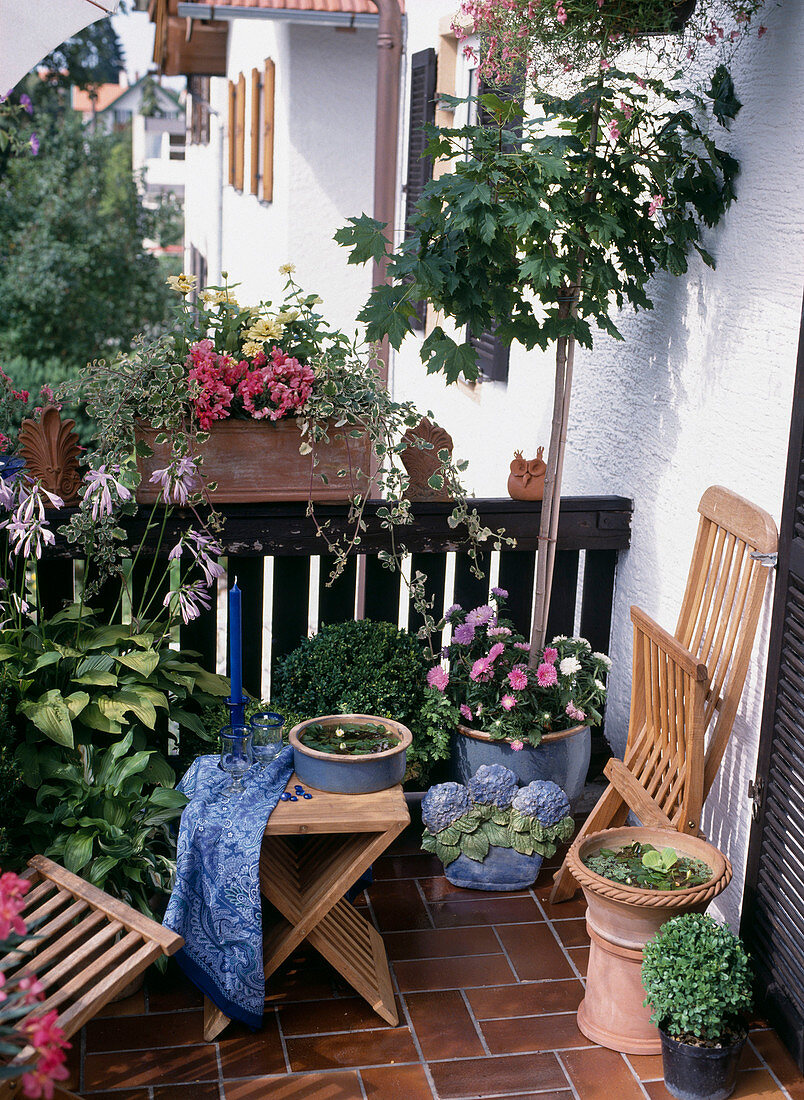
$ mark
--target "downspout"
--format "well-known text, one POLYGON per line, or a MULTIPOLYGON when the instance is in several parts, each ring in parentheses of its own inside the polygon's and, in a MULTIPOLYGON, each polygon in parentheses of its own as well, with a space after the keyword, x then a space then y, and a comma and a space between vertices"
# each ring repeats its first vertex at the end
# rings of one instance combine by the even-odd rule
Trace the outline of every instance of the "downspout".
MULTIPOLYGON (((386 234, 392 246, 395 225, 401 65, 403 42, 401 0, 372 0, 379 12, 377 39, 378 54, 375 141, 374 201, 373 216, 377 220, 387 224, 386 234)), ((372 285, 376 286, 387 282, 386 262, 373 264, 372 285)), ((386 339, 383 343, 381 353, 381 376, 387 384, 388 378, 389 347, 386 339)))

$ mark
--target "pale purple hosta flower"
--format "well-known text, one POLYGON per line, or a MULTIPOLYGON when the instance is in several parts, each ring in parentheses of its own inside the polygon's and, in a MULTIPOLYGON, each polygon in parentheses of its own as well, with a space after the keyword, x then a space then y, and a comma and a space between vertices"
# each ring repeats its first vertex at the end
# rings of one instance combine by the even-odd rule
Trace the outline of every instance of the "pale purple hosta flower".
POLYGON ((91 514, 93 521, 97 521, 100 517, 113 515, 115 504, 112 493, 119 501, 126 501, 131 499, 131 491, 117 479, 121 468, 117 465, 113 465, 107 470, 106 463, 95 469, 90 469, 84 478, 85 485, 84 502, 92 502, 91 514))
POLYGON ((200 482, 197 465, 191 458, 183 457, 173 461, 168 467, 153 472, 150 479, 151 483, 161 485, 161 496, 164 502, 170 504, 186 505, 190 496, 200 488, 200 482))
POLYGON ((20 500, 10 518, 0 523, 0 527, 5 527, 9 533, 12 553, 28 558, 33 554, 37 559, 41 557, 43 544, 51 545, 55 543, 54 533, 50 530, 45 514, 44 495, 48 498, 55 507, 63 507, 63 502, 60 497, 43 488, 39 483, 34 483, 29 490, 24 485, 19 485, 17 491, 20 500))
POLYGON ((215 579, 225 576, 225 570, 216 559, 223 555, 223 549, 214 538, 203 533, 190 529, 171 550, 168 556, 170 560, 176 560, 181 557, 185 547, 193 559, 193 563, 199 566, 205 576, 207 585, 211 585, 215 579))
POLYGON ((0 476, 0 507, 6 510, 10 511, 13 507, 15 503, 15 486, 14 482, 5 480, 0 476))
POLYGON ((177 591, 168 593, 163 602, 167 608, 174 599, 178 602, 178 608, 182 621, 186 624, 200 616, 202 610, 210 609, 211 599, 203 581, 199 580, 180 587, 177 591))

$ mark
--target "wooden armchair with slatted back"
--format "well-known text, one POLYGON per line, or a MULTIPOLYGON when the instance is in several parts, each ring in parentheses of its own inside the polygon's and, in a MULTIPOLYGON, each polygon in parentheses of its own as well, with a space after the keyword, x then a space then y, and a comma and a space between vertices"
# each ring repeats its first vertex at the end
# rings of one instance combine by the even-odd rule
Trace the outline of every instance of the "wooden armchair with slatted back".
MULTIPOLYGON (((29 1016, 41 1016, 55 1008, 59 1013, 57 1023, 69 1039, 104 1006, 161 955, 172 955, 183 945, 183 938, 42 856, 32 858, 26 876, 32 883, 22 915, 30 934, 17 949, 0 961, 6 977, 35 974, 45 990, 45 1000, 32 1005, 29 1016)), ((0 1082, 0 1100, 11 1100, 21 1089, 19 1077, 0 1082)), ((28 1046, 10 1064, 24 1068, 33 1061, 34 1051, 28 1046)), ((76 1096, 58 1085, 55 1094, 65 1099, 76 1096)))
MULTIPOLYGON (((699 834, 702 808, 727 746, 743 690, 770 570, 762 556, 775 554, 778 536, 775 523, 769 514, 726 488, 715 486, 706 490, 699 504, 700 521, 675 635, 668 634, 637 607, 630 609, 634 632, 631 708, 625 760, 610 759, 604 769, 609 784, 575 840, 601 829, 623 825, 631 809, 644 825, 699 834)), ((564 862, 556 875, 550 901, 559 902, 572 897, 578 887, 564 862)))

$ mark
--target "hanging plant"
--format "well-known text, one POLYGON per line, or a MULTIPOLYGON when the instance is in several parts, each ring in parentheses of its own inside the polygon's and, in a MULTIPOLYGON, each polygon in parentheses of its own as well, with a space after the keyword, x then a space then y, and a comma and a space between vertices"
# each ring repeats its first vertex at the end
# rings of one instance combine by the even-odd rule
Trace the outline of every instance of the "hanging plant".
POLYGON ((711 69, 715 63, 726 63, 739 44, 751 35, 764 35, 765 27, 756 24, 765 0, 544 0, 463 0, 453 28, 460 41, 476 34, 479 44, 465 46, 466 53, 478 62, 481 77, 487 84, 531 82, 543 91, 567 91, 578 80, 614 64, 628 52, 628 67, 638 67, 642 73, 671 72, 696 58, 711 69))

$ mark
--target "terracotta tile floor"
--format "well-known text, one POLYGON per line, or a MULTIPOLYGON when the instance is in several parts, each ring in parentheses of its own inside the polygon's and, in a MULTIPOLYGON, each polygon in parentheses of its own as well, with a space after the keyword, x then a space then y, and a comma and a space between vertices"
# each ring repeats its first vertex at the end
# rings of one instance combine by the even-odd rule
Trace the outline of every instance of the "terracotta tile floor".
MULTIPOLYGON (((665 1100, 669 1095, 663 1086, 660 1057, 625 1057, 590 1044, 577 1030, 574 1012, 581 997, 588 951, 581 899, 553 908, 547 903, 551 871, 546 868, 534 890, 506 896, 454 889, 444 880, 438 861, 418 851, 418 834, 410 829, 375 866, 375 885, 358 898, 383 934, 397 991, 400 1025, 386 1026, 312 950, 298 952, 267 986, 265 1027, 258 1035, 232 1024, 214 1044, 203 1043, 201 998, 176 969, 90 1024, 75 1043, 72 1088, 95 1100, 466 1100, 483 1096, 502 1100, 665 1100)), ((804 1100, 804 1080, 773 1031, 759 1028, 751 1032, 734 1100, 804 1100)))

